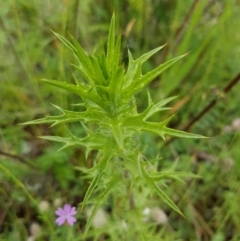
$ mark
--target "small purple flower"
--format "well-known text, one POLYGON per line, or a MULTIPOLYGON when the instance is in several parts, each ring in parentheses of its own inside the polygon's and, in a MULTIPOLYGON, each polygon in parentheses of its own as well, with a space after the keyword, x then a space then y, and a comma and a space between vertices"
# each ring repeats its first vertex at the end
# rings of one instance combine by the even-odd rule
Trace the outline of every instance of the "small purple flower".
POLYGON ((68 223, 71 227, 76 222, 76 218, 72 216, 74 216, 77 213, 75 209, 76 209, 75 207, 71 207, 71 205, 67 204, 65 204, 63 208, 58 208, 55 212, 56 215, 59 216, 56 220, 56 224, 57 222, 58 226, 60 226, 65 223, 68 223))

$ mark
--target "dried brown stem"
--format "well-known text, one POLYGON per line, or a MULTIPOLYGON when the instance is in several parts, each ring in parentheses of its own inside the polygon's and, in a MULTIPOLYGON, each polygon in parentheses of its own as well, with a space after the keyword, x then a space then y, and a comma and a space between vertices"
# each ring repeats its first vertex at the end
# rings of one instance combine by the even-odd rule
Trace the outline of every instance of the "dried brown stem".
MULTIPOLYGON (((189 122, 182 130, 184 131, 188 131, 192 125, 196 123, 198 121, 207 113, 215 106, 218 100, 216 97, 215 99, 210 102, 198 115, 192 118, 189 122)), ((226 94, 239 82, 240 78, 240 71, 229 83, 223 90, 222 92, 225 94, 226 94)), ((167 145, 175 139, 176 138, 172 138, 168 140, 166 144, 167 145)))
POLYGON ((32 168, 36 169, 36 167, 23 158, 23 157, 9 153, 5 152, 1 150, 0 151, 0 155, 11 157, 13 159, 19 160, 20 162, 27 165, 32 168))
MULTIPOLYGON (((191 17, 199 1, 200 0, 195 0, 190 7, 181 24, 176 30, 173 36, 173 39, 175 43, 178 42, 179 37, 181 34, 184 28, 191 17)), ((168 45, 164 48, 163 57, 163 63, 167 57, 168 54, 170 49, 169 45, 168 45)))
MULTIPOLYGON (((183 128, 183 131, 185 131, 189 130, 192 125, 199 120, 211 109, 216 105, 217 101, 217 99, 214 99, 196 116, 183 128)), ((223 89, 223 93, 226 94, 232 89, 232 87, 236 85, 240 79, 240 73, 234 78, 233 78, 227 86, 223 89)))

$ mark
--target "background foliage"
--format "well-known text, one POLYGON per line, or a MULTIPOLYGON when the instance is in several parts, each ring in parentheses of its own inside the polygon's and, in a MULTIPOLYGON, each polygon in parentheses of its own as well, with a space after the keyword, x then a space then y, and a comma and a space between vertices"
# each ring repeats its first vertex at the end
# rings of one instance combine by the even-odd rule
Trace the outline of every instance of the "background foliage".
MULTIPOLYGON (((166 192, 175 202, 185 215, 184 219, 153 197, 146 207, 159 207, 166 213, 168 220, 167 224, 159 224, 155 231, 164 240, 240 240, 239 215, 239 178, 240 174, 239 127, 239 81, 227 92, 223 89, 239 74, 240 58, 240 34, 238 30, 240 25, 240 2, 236 0, 222 1, 206 0, 164 1, 136 0, 94 1, 62 0, 36 1, 11 0, 1 3, 0 18, 0 97, 0 164, 20 181, 19 186, 13 178, 1 169, 0 176, 0 212, 1 240, 24 240, 31 235, 30 228, 34 222, 41 223, 34 205, 42 205, 43 201, 50 206, 49 218, 53 220, 56 200, 69 201, 76 205, 81 202, 88 186, 87 180, 79 179, 79 173, 72 166, 92 167, 91 159, 86 164, 84 150, 80 148, 71 148, 57 153, 60 145, 36 138, 37 136, 54 134, 64 136, 66 132, 63 125, 49 130, 48 125, 29 126, 25 127, 17 125, 23 122, 42 117, 48 113, 55 114, 55 110, 49 103, 57 104, 63 108, 70 108, 77 97, 38 82, 40 78, 46 78, 74 82, 70 62, 73 62, 71 54, 56 38, 49 29, 68 38, 69 34, 73 35, 90 53, 96 44, 107 39, 108 29, 113 10, 115 9, 118 33, 123 37, 122 49, 123 62, 127 62, 127 48, 130 48, 135 58, 156 47, 167 43, 166 48, 150 59, 143 67, 145 73, 152 69, 165 60, 182 54, 189 53, 186 58, 169 69, 152 83, 149 90, 155 100, 177 95, 172 109, 155 116, 157 121, 164 119, 174 113, 178 112, 171 124, 175 129, 184 129, 211 101, 215 101, 215 105, 207 111, 188 129, 192 132, 213 137, 207 140, 190 140, 174 139, 165 143, 149 134, 144 134, 140 144, 145 148, 145 154, 148 158, 163 157, 158 163, 158 170, 168 168, 178 159, 176 169, 180 171, 190 171, 203 177, 201 179, 187 180, 185 186, 172 180, 166 192), (35 204, 26 202, 27 198, 26 191, 36 200, 35 204), (22 182, 26 190, 21 187, 22 182)), ((147 94, 141 94, 138 99, 139 109, 147 107, 147 94)), ((87 214, 81 213, 78 218, 82 224, 77 231, 83 231, 87 214)), ((78 135, 83 131, 79 125, 72 125, 71 129, 78 135)), ((106 214, 111 212, 111 201, 109 206, 104 207, 106 214)), ((47 232, 37 239, 46 240, 47 232)), ((132 240, 130 230, 128 238, 123 240, 132 240)), ((99 240, 107 240, 107 237, 101 236, 99 240)), ((92 228, 96 237, 98 232, 92 228)))

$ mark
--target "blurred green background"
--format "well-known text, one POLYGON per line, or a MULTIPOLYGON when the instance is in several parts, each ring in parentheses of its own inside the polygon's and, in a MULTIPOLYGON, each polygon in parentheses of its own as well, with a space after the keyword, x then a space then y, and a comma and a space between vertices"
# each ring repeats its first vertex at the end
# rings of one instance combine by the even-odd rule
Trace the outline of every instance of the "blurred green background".
MULTIPOLYGON (((50 129, 48 125, 28 126, 17 125, 50 114, 58 114, 50 103, 71 109, 73 104, 79 101, 76 97, 63 91, 41 83, 38 79, 45 78, 73 82, 71 63, 73 59, 70 52, 56 39, 51 30, 60 34, 67 38, 72 34, 89 53, 101 41, 106 42, 110 20, 114 10, 116 15, 118 35, 122 35, 122 62, 127 63, 127 49, 130 48, 135 58, 156 47, 167 44, 163 50, 150 59, 143 69, 146 72, 172 57, 188 53, 185 58, 165 72, 150 84, 149 89, 155 101, 171 96, 179 96, 172 104, 174 108, 154 118, 160 121, 173 113, 177 113, 170 126, 182 130, 202 112, 205 113, 191 125, 188 131, 211 137, 206 140, 193 140, 175 139, 165 143, 158 138, 147 134, 143 136, 142 144, 148 157, 155 158, 157 154, 163 158, 159 164, 159 170, 170 166, 178 158, 178 170, 190 171, 203 176, 198 180, 188 180, 186 185, 172 182, 167 193, 176 203, 187 217, 184 219, 160 202, 159 206, 166 212, 172 229, 168 232, 161 224, 159 228, 166 240, 211 240, 216 241, 229 240, 240 241, 240 192, 239 188, 240 172, 240 142, 239 138, 240 122, 240 95, 239 78, 234 82, 230 90, 224 92, 224 88, 229 85, 240 72, 240 0, 186 0, 182 1, 172 0, 98 0, 46 0, 42 1, 8 0, 1 2, 0 15, 0 163, 9 170, 25 185, 28 190, 39 202, 47 201, 52 209, 58 197, 65 201, 71 199, 76 203, 80 203, 87 187, 85 181, 79 179, 79 173, 74 172, 73 165, 92 166, 85 161, 84 152, 81 148, 71 148, 58 153, 59 145, 38 139, 37 136, 50 134, 65 135, 64 125, 50 129), (213 100, 215 104, 209 110, 205 109, 213 100)), ((0 170, 0 214, 1 240, 12 240, 17 237, 21 240, 26 240, 29 225, 36 217, 30 206, 22 189, 16 186, 9 176, 0 170)), ((146 93, 139 96, 139 109, 146 105, 147 97, 146 93)), ((81 126, 71 126, 77 135, 81 135, 81 126)))

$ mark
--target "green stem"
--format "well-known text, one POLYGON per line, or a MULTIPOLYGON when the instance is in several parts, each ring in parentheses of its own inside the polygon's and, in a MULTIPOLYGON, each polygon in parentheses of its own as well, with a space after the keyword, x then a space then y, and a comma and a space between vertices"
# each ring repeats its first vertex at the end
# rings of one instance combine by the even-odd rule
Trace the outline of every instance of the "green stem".
POLYGON ((12 179, 16 186, 20 187, 23 191, 29 200, 32 205, 36 208, 40 216, 42 216, 42 220, 46 222, 46 223, 49 227, 52 232, 53 230, 53 226, 50 221, 48 217, 45 214, 45 213, 39 210, 37 200, 33 198, 33 197, 26 188, 24 184, 16 178, 10 170, 5 167, 0 163, 0 170, 1 170, 8 176, 12 179))

